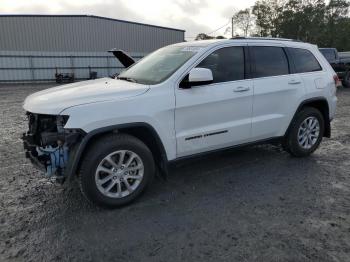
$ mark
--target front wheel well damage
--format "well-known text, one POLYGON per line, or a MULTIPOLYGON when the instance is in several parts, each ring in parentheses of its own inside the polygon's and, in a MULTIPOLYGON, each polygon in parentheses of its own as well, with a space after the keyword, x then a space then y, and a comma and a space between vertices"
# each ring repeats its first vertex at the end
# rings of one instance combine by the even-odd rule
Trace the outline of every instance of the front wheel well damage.
POLYGON ((139 125, 135 125, 116 127, 105 128, 99 131, 93 132, 93 134, 88 137, 83 146, 84 148, 79 150, 82 152, 77 152, 77 156, 76 161, 77 161, 76 166, 72 172, 77 175, 83 158, 88 151, 92 144, 97 141, 101 138, 106 136, 112 133, 119 133, 128 134, 137 138, 143 142, 151 151, 155 161, 156 166, 158 167, 159 173, 163 178, 166 178, 168 173, 167 164, 168 161, 164 147, 158 135, 155 130, 151 127, 145 124, 141 124, 139 125))

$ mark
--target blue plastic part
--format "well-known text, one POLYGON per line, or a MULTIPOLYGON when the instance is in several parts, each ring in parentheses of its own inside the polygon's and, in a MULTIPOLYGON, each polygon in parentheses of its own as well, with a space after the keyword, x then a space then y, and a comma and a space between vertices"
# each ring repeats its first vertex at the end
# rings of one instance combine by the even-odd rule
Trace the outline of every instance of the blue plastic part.
POLYGON ((46 167, 46 171, 45 176, 49 177, 54 176, 62 176, 64 172, 57 172, 58 170, 63 171, 68 161, 68 147, 64 145, 62 146, 53 148, 52 146, 48 146, 44 148, 40 147, 37 147, 37 151, 39 155, 48 155, 50 158, 50 162, 46 167))

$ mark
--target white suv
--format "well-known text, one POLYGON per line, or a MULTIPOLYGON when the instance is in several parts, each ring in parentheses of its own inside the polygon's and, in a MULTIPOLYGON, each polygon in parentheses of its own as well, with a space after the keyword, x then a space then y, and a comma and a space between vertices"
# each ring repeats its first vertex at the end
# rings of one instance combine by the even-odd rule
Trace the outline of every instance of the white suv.
POLYGON ((315 45, 283 39, 237 38, 238 39, 188 42, 176 44, 159 49, 128 68, 117 77, 93 80, 56 87, 30 95, 23 104, 29 119, 29 130, 23 136, 26 155, 38 166, 45 170, 47 176, 54 176, 61 182, 69 178, 77 177, 84 195, 91 201, 99 205, 114 207, 128 203, 140 195, 151 181, 157 171, 163 175, 167 175, 167 167, 170 162, 217 150, 265 141, 279 140, 286 151, 297 157, 307 156, 316 150, 324 136, 330 138, 331 130, 330 123, 335 113, 337 100, 336 95, 337 75, 315 45))

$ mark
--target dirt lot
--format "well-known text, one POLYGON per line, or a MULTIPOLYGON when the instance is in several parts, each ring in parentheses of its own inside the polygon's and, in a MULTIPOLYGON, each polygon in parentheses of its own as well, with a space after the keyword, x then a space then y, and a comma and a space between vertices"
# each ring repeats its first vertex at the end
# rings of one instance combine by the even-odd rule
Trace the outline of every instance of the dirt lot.
POLYGON ((350 261, 350 89, 341 89, 338 94, 339 102, 337 117, 333 122, 333 139, 326 139, 313 156, 303 159, 292 158, 278 147, 267 145, 246 148, 214 155, 184 163, 172 169, 168 183, 158 179, 140 200, 129 206, 115 210, 103 210, 88 204, 82 197, 75 184, 60 186, 44 179, 24 158, 20 135, 26 128, 25 118, 21 106, 23 100, 28 94, 43 88, 43 86, 1 86, 0 91, 0 240, 0 261, 179 261, 350 261))

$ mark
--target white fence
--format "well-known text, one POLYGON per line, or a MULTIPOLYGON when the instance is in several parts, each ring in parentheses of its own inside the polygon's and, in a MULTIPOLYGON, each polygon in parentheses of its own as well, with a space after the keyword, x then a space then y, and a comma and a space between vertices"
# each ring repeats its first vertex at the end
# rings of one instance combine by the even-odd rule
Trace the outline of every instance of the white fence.
MULTIPOLYGON (((55 81, 55 73, 67 73, 74 74, 74 79, 79 80, 90 79, 90 72, 97 72, 97 78, 113 75, 114 73, 119 72, 124 68, 112 54, 105 52, 36 52, 4 51, 0 51, 0 83, 8 83, 12 82, 16 83, 35 82, 48 82, 55 81)), ((137 60, 147 54, 141 53, 130 53, 131 56, 137 60)))

